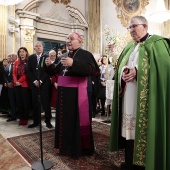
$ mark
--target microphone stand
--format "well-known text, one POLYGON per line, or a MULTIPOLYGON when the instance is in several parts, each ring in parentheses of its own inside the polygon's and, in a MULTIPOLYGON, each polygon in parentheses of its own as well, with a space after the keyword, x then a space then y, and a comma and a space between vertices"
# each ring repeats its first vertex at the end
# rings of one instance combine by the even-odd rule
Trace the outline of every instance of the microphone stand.
MULTIPOLYGON (((34 162, 31 166, 32 170, 48 170, 53 167, 53 163, 52 162, 47 160, 43 160, 43 151, 42 136, 42 130, 41 115, 41 109, 42 105, 41 101, 40 88, 39 86, 38 88, 38 108, 39 120, 39 124, 40 132, 39 130, 40 137, 39 142, 40 140, 40 146, 41 156, 41 160, 34 162)), ((39 75, 39 68, 37 63, 37 69, 36 67, 37 73, 38 81, 40 80, 39 75)), ((44 58, 44 55, 43 56, 44 58)))

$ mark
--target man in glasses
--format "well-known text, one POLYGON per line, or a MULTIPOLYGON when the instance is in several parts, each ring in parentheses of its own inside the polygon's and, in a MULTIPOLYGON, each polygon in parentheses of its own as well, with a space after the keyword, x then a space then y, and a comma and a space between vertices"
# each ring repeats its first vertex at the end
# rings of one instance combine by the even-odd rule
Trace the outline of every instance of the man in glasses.
POLYGON ((84 155, 92 155, 94 152, 94 146, 92 133, 91 120, 92 115, 91 104, 91 76, 92 75, 99 73, 99 68, 92 54, 89 52, 81 48, 83 40, 82 36, 78 32, 73 32, 68 35, 66 42, 67 47, 70 52, 61 55, 53 65, 49 58, 46 59, 46 64, 49 68, 49 70, 59 74, 58 79, 57 99, 56 108, 56 113, 55 136, 55 148, 58 148, 60 154, 69 155, 73 157, 78 157, 84 155))
POLYGON ((135 16, 131 18, 128 29, 133 40, 125 47, 119 58, 116 70, 115 79, 113 102, 112 117, 111 122, 110 143, 109 147, 110 151, 115 151, 121 148, 125 148, 125 162, 122 166, 129 170, 133 169, 160 170, 160 169, 165 170, 170 169, 170 163, 169 159, 170 151, 169 147, 170 139, 170 131, 169 133, 170 125, 170 107, 169 103, 170 99, 170 41, 167 39, 157 35, 149 35, 148 30, 148 22, 143 16, 135 16))

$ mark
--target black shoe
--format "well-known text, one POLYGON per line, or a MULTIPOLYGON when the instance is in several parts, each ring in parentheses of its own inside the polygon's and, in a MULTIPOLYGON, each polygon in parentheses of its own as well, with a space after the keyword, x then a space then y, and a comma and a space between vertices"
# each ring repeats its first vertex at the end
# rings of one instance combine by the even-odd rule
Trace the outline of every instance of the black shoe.
POLYGON ((28 128, 33 128, 38 126, 38 124, 34 123, 30 125, 29 124, 28 128))
POLYGON ((10 118, 5 121, 7 122, 16 121, 16 118, 10 118))
POLYGON ((46 123, 46 127, 50 129, 54 127, 52 125, 51 123, 46 123))
POLYGON ((97 114, 98 113, 102 111, 102 109, 98 108, 100 109, 96 109, 97 114))
POLYGON ((9 112, 6 112, 2 111, 2 114, 9 114, 9 112))

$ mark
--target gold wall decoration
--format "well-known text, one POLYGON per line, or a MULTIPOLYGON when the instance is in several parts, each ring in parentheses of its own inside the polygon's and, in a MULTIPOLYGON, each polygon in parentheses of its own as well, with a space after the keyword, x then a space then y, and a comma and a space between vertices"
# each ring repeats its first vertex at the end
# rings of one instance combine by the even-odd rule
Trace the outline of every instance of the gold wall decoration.
POLYGON ((125 27, 129 26, 128 25, 128 23, 131 17, 137 15, 142 15, 145 11, 145 7, 149 4, 149 0, 113 0, 113 2, 116 6, 117 16, 121 21, 121 24, 125 27))
POLYGON ((33 43, 35 32, 35 31, 36 30, 27 28, 24 30, 25 34, 24 41, 25 39, 25 45, 30 55, 31 54, 33 53, 33 43))
POLYGON ((59 0, 61 1, 57 0, 51 0, 52 2, 57 3, 64 3, 62 4, 67 5, 72 2, 70 1, 72 0, 59 0))
POLYGON ((26 27, 25 31, 25 35, 24 39, 27 41, 33 41, 33 37, 35 34, 35 30, 31 29, 27 29, 26 27))

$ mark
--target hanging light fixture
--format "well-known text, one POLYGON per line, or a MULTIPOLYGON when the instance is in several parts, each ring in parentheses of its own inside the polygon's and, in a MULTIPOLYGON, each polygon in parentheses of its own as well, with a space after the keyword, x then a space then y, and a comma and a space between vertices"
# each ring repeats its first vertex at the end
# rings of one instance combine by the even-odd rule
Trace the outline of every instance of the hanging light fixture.
POLYGON ((157 0, 157 5, 155 9, 155 13, 154 11, 151 15, 150 13, 149 20, 151 21, 159 23, 162 23, 170 19, 170 10, 166 10, 164 2, 164 0, 157 0))
POLYGON ((14 5, 19 3, 23 1, 24 0, 0 0, 0 5, 8 6, 9 5, 14 5))

